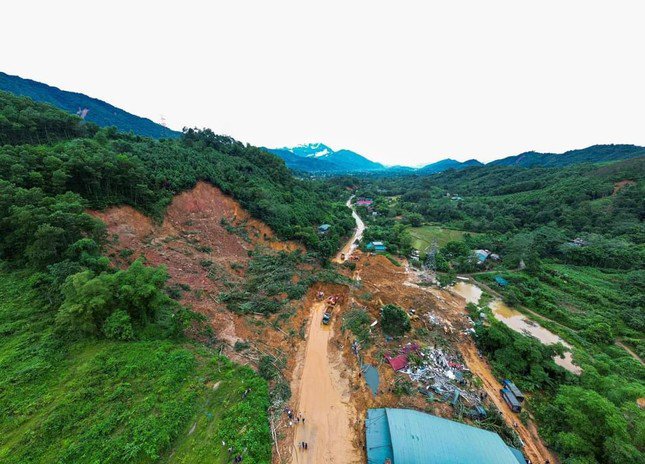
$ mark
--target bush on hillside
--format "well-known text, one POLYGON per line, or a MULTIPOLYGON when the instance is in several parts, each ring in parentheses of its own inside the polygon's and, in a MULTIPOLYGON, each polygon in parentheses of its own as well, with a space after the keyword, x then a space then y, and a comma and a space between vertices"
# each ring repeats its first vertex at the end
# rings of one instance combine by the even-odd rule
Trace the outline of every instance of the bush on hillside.
POLYGON ((383 307, 381 311, 381 326, 384 333, 393 336, 400 336, 408 332, 411 328, 410 320, 406 312, 401 308, 392 304, 388 304, 383 307))

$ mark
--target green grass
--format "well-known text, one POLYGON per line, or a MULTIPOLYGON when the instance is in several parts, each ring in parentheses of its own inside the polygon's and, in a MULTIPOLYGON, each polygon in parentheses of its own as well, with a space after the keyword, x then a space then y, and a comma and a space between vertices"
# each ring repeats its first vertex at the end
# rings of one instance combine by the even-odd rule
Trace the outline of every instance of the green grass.
POLYGON ((128 342, 110 342, 102 340, 71 342, 59 338, 53 331, 53 311, 39 303, 40 299, 23 275, 0 273, 0 419, 0 463, 168 463, 227 462, 228 454, 221 444, 222 438, 239 450, 247 449, 244 462, 270 462, 271 442, 266 412, 269 403, 266 382, 248 368, 239 366, 203 347, 183 342, 164 340, 128 342), (245 436, 237 437, 241 422, 255 442, 250 444, 245 436), (252 386, 252 393, 242 400, 242 391, 252 386), (196 429, 189 436, 189 431, 196 422, 196 429), (220 381, 217 390, 211 387, 220 381))
POLYGON ((426 226, 411 228, 408 230, 412 240, 412 247, 423 252, 432 245, 433 240, 436 240, 438 247, 442 247, 451 241, 457 241, 461 240, 466 232, 458 230, 449 229, 439 226, 430 225, 426 226))

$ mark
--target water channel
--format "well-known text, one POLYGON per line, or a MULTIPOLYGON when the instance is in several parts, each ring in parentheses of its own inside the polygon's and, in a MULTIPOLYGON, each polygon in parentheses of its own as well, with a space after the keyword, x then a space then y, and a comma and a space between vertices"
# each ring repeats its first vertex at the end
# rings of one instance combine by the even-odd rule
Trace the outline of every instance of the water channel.
MULTIPOLYGON (((564 357, 556 356, 554 358, 555 363, 575 374, 578 375, 582 372, 581 368, 573 363, 571 349, 570 345, 557 335, 551 332, 515 309, 506 305, 501 299, 497 298, 488 304, 495 318, 517 332, 534 337, 542 343, 546 345, 560 343, 569 350, 564 352, 564 357)), ((460 281, 451 287, 451 290, 465 299, 467 303, 472 303, 477 304, 482 294, 482 290, 478 286, 468 282, 460 281)))

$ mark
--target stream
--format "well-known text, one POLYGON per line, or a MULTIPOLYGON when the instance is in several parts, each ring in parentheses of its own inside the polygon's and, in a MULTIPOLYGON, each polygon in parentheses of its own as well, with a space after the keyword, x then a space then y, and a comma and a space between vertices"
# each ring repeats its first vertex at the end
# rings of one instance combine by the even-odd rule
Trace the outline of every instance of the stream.
MULTIPOLYGON (((537 339, 542 343, 546 345, 561 343, 567 350, 562 357, 556 355, 554 358, 555 363, 573 373, 579 376, 582 372, 581 368, 573 363, 571 346, 561 338, 527 317, 520 312, 504 303, 501 299, 497 298, 490 302, 489 306, 495 318, 516 332, 531 336, 537 339)), ((482 294, 482 290, 478 286, 468 282, 460 281, 451 287, 452 291, 465 299, 467 303, 472 303, 477 304, 482 294)))

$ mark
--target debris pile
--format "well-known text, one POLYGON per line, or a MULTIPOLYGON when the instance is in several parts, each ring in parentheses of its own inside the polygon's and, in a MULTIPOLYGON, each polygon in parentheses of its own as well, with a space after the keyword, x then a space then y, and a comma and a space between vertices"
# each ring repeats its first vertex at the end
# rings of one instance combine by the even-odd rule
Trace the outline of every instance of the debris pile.
MULTIPOLYGON (((427 347, 423 349, 413 343, 408 343, 402 347, 398 355, 386 354, 385 358, 394 370, 407 375, 413 382, 417 382, 419 392, 434 400, 436 393, 441 401, 450 401, 455 408, 461 402, 460 408, 464 406, 471 408, 465 412, 470 415, 479 417, 486 416, 482 405, 486 395, 478 389, 473 387, 468 375, 470 371, 456 354, 448 352, 440 348, 427 347)), ((429 313, 429 318, 438 318, 429 313)))

